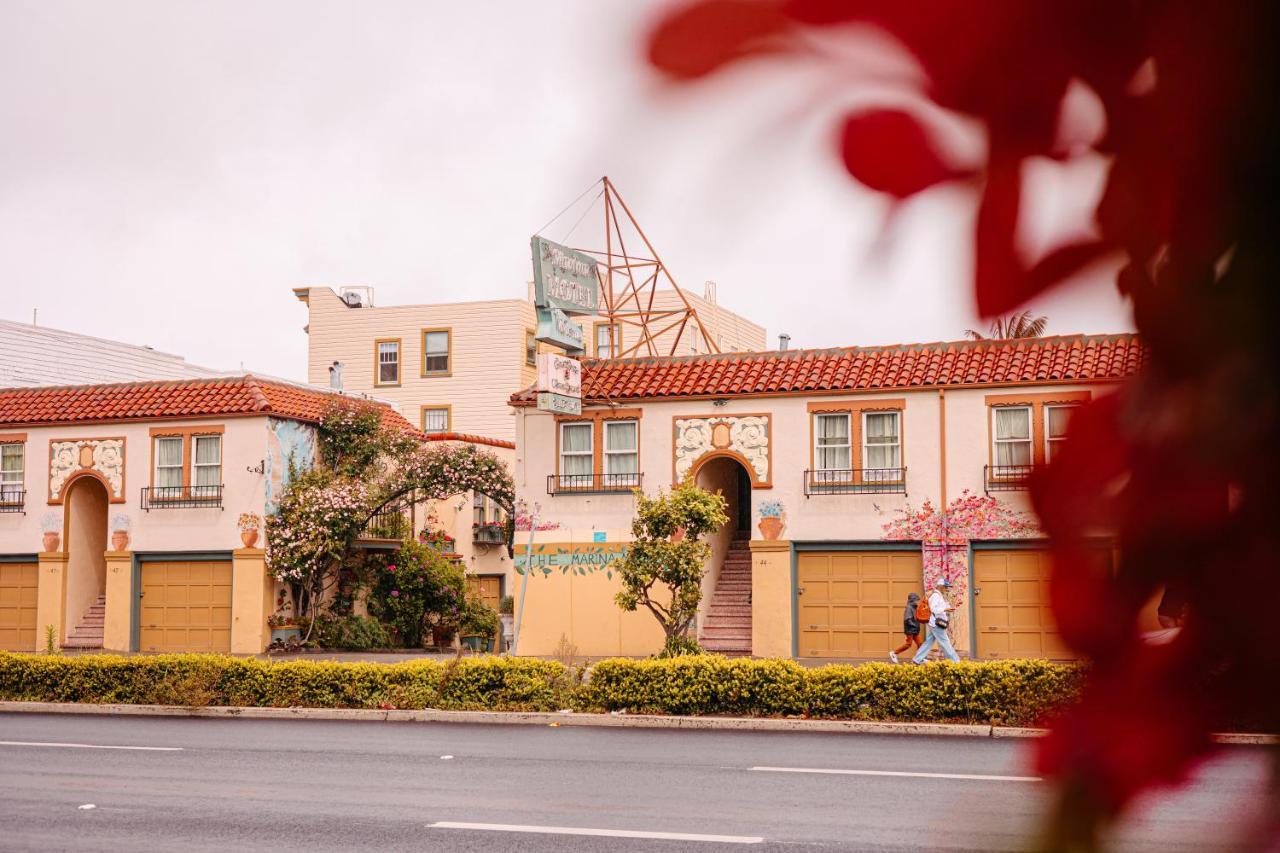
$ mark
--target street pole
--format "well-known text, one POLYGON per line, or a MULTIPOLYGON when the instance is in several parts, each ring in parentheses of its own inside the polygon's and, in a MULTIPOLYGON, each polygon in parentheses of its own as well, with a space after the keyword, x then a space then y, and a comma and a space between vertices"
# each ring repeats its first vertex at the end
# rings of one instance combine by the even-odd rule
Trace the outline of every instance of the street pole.
POLYGON ((536 526, 536 513, 531 512, 529 516, 530 522, 530 527, 528 543, 526 554, 526 562, 522 576, 520 598, 513 630, 513 642, 509 652, 510 656, 516 656, 517 653, 526 595, 528 578, 532 567, 532 551, 536 526))

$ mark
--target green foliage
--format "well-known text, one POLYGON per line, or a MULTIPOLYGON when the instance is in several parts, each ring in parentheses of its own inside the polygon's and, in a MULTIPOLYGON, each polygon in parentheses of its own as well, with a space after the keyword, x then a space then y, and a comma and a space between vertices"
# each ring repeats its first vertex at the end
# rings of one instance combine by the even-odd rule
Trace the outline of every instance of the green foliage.
POLYGON ((48 655, 57 655, 62 653, 60 647, 57 642, 55 627, 51 624, 45 626, 45 646, 44 653, 48 655))
POLYGON ((468 591, 459 631, 464 635, 495 636, 498 632, 501 626, 499 615, 495 610, 484 603, 478 592, 468 591))
MULTIPOLYGON (((391 636, 381 622, 374 618, 351 615, 342 616, 330 614, 323 614, 315 620, 309 643, 317 648, 356 651, 391 648, 392 644, 391 636)), ((309 626, 307 619, 298 620, 300 629, 306 634, 309 626)))
POLYGON ((466 584, 462 567, 432 548, 410 541, 402 544, 400 551, 389 558, 382 571, 377 574, 369 601, 370 611, 395 630, 399 644, 410 648, 421 648, 432 627, 457 628, 466 614, 466 584))
POLYGON ((360 478, 376 471, 381 461, 412 450, 414 446, 412 438, 406 434, 384 428, 382 421, 383 408, 368 401, 345 397, 330 400, 325 410, 318 431, 318 446, 320 459, 326 468, 340 476, 360 478))
POLYGON ((667 637, 663 648, 656 657, 661 658, 671 658, 692 655, 701 655, 703 651, 694 638, 685 634, 674 634, 667 637))
POLYGON ((499 605, 499 614, 514 615, 514 597, 510 595, 505 595, 501 597, 499 605))
POLYGON ((662 625, 669 648, 672 638, 686 634, 696 615, 702 596, 701 585, 705 562, 711 554, 709 545, 698 540, 703 534, 715 532, 728 521, 725 499, 686 481, 667 493, 651 498, 636 490, 637 515, 632 524, 633 540, 623 558, 610 564, 621 580, 622 589, 614 598, 622 610, 633 611, 642 606, 650 610, 662 625), (686 532, 681 541, 672 541, 670 537, 682 528, 686 532))

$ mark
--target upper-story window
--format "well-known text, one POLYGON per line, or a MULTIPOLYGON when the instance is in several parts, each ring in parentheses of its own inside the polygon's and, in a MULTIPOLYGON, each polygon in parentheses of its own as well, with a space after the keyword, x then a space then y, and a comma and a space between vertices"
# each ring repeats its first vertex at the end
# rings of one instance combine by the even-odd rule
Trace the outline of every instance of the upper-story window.
POLYGON ((398 339, 378 340, 375 345, 376 359, 376 370, 375 385, 399 385, 401 380, 401 341, 398 339))
POLYGON ((451 427, 451 412, 449 407, 423 407, 421 411, 422 431, 428 434, 448 432, 451 427))
POLYGON ((190 500, 210 501, 221 498, 222 483, 223 449, 221 427, 202 428, 152 429, 152 475, 150 500, 156 502, 190 500))
POLYGON ((428 329, 422 331, 422 349, 423 353, 422 376, 435 375, 448 375, 451 371, 451 329, 428 329))
POLYGON ((603 423, 605 481, 602 485, 607 488, 634 486, 638 484, 639 464, 638 439, 638 422, 633 420, 616 420, 603 423))
POLYGON ((560 457, 559 472, 563 487, 572 488, 589 488, 592 483, 594 468, 594 423, 589 422, 565 422, 560 424, 560 457))
POLYGON ((193 448, 192 481, 194 497, 206 497, 214 495, 221 484, 222 456, 222 441, 219 435, 198 435, 193 437, 193 448))
POLYGON ((614 358, 619 351, 620 339, 620 330, 616 325, 608 323, 600 323, 595 325, 595 353, 597 358, 614 358))
POLYGON ((527 366, 535 367, 537 363, 537 359, 538 349, 535 331, 526 330, 525 337, 525 362, 527 366))
POLYGON ((899 480, 901 463, 900 413, 896 411, 869 411, 863 413, 862 450, 863 481, 890 482, 899 480))
POLYGON ((166 491, 173 490, 172 495, 177 496, 183 484, 184 474, 184 438, 180 436, 165 436, 154 438, 154 465, 153 486, 166 491))
POLYGON ((851 418, 849 413, 815 414, 814 419, 814 482, 823 482, 847 479, 851 476, 851 418))
POLYGON ((24 487, 25 447, 22 441, 4 441, 0 446, 0 504, 21 502, 24 487))
POLYGON ((1000 406, 992 408, 993 428, 993 462, 999 476, 1000 469, 1014 469, 1025 466, 1030 466, 1033 462, 1032 419, 1032 406, 1000 406))
POLYGON ((1069 421, 1076 406, 1072 405, 1052 405, 1045 407, 1046 428, 1045 435, 1045 456, 1046 462, 1052 461, 1055 454, 1065 440, 1069 421))

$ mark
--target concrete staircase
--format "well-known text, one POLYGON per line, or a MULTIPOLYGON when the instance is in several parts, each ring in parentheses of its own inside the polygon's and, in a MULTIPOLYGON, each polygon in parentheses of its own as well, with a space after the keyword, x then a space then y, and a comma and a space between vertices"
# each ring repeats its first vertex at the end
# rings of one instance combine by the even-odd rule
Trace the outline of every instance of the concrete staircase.
POLYGON ((105 596, 99 596, 95 602, 88 610, 85 616, 73 630, 62 645, 63 648, 78 649, 99 649, 103 647, 105 607, 105 596))
POLYGON ((752 581, 752 564, 749 539, 733 539, 725 557, 717 583, 701 626, 699 641, 704 650, 729 655, 750 655, 752 651, 751 585, 752 581))

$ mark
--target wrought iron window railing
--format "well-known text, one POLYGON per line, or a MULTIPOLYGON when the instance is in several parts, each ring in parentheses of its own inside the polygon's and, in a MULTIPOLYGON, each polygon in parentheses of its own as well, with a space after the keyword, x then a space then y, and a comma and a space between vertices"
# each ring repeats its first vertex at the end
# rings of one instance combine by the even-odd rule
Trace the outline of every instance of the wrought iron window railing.
POLYGON ((144 511, 155 509, 199 508, 223 508, 223 485, 145 487, 141 491, 141 506, 144 511))
POLYGON ((505 524, 484 524, 473 526, 473 542, 481 544, 503 544, 505 541, 505 524))
POLYGON ((1021 491, 1026 490, 1034 465, 985 465, 984 471, 985 492, 1021 491))
POLYGON ((0 513, 25 513, 25 497, 26 493, 25 489, 4 488, 0 490, 0 513))
POLYGON ((592 474, 558 474, 548 475, 547 490, 550 495, 566 494, 628 492, 641 486, 643 474, 639 473, 611 474, 594 473, 592 474))
POLYGON ((906 494, 906 467, 896 468, 827 469, 804 471, 804 493, 806 497, 817 495, 860 494, 906 494))

